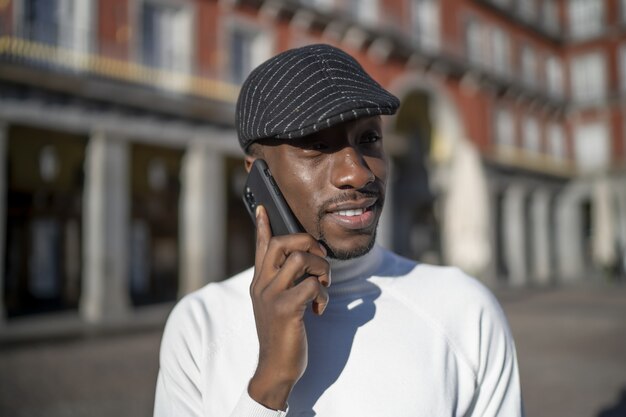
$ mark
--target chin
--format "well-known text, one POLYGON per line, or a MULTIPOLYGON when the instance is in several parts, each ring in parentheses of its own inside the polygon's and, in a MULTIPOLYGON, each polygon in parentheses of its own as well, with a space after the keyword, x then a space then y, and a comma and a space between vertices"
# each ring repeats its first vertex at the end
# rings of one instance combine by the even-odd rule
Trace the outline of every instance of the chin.
POLYGON ((321 242, 327 250, 329 259, 347 260, 363 256, 369 252, 374 246, 376 238, 376 230, 371 235, 361 236, 355 239, 348 239, 342 240, 340 244, 334 244, 334 242, 327 240, 322 236, 321 242), (364 241, 363 237, 368 237, 364 241))

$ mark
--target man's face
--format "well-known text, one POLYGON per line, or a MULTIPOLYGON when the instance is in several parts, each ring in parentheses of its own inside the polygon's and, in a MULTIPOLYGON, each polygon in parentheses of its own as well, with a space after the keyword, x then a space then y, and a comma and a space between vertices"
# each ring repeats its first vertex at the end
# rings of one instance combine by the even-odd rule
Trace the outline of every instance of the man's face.
POLYGON ((302 138, 287 141, 275 140, 263 142, 262 154, 290 207, 306 231, 325 245, 331 257, 345 259, 363 255, 371 249, 374 243, 377 225, 383 206, 387 173, 387 163, 383 149, 381 121, 380 116, 376 116, 343 123, 302 138))

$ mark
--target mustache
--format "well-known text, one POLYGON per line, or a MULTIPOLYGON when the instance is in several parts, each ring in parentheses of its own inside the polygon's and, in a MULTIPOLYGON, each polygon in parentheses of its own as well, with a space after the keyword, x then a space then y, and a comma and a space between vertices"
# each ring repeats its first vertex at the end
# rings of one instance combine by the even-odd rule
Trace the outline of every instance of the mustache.
POLYGON ((344 202, 353 201, 365 198, 376 198, 377 200, 374 206, 382 206, 384 198, 384 194, 380 186, 372 184, 374 185, 357 190, 351 190, 338 195, 324 202, 321 207, 318 213, 318 219, 320 219, 327 213, 330 206, 344 202))

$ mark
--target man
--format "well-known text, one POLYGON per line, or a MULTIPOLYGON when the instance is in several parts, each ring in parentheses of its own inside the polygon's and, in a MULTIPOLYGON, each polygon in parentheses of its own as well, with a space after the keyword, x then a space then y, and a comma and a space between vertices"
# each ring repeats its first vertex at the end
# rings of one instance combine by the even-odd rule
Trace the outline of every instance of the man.
POLYGON ((268 217, 262 206, 257 211, 255 267, 225 281, 209 285, 183 299, 170 315, 163 338, 154 416, 435 416, 521 416, 522 410, 515 349, 504 315, 492 295, 481 284, 456 269, 417 264, 375 245, 376 229, 384 201, 387 166, 382 141, 381 115, 394 114, 400 102, 374 81, 349 54, 328 45, 313 45, 280 53, 254 70, 243 85, 237 105, 236 127, 248 170, 256 158, 264 158, 305 233, 272 238, 268 217))

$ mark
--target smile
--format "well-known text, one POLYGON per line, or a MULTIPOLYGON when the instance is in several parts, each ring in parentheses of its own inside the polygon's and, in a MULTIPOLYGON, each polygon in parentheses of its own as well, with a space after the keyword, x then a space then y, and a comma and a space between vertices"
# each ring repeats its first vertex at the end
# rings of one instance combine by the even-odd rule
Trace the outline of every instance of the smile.
POLYGON ((364 213, 366 209, 356 209, 352 210, 344 210, 336 212, 339 216, 345 216, 349 217, 358 216, 362 215, 364 213))
POLYGON ((373 226, 377 217, 375 209, 376 198, 371 199, 367 199, 356 202, 347 202, 331 208, 328 212, 328 218, 333 222, 347 229, 356 230, 365 229, 373 226))

